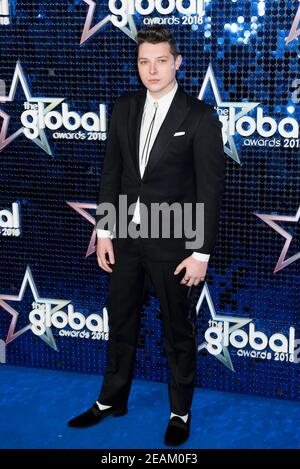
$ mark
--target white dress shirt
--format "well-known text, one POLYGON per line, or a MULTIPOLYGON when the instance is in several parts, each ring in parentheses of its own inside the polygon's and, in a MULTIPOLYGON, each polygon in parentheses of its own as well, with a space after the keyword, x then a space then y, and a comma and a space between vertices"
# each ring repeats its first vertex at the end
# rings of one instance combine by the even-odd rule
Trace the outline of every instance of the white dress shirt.
MULTIPOLYGON (((156 99, 150 93, 147 89, 147 93, 141 125, 139 145, 139 168, 142 179, 148 160, 142 161, 142 154, 148 130, 155 111, 154 103, 158 103, 158 106, 152 131, 151 138, 149 144, 148 157, 159 130, 165 118, 170 106, 178 87, 177 81, 175 81, 175 85, 168 93, 161 97, 156 99)), ((138 224, 140 223, 140 199, 138 196, 133 216, 132 221, 138 224)), ((97 229, 97 237, 109 237, 112 239, 115 233, 108 230, 97 229)), ((208 262, 210 255, 196 252, 193 252, 192 257, 198 260, 208 262)))

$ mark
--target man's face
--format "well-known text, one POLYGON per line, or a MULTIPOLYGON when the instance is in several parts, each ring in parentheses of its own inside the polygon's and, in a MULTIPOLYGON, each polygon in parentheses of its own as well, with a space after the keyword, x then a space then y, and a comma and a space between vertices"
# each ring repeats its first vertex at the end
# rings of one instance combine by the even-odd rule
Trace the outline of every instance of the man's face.
POLYGON ((145 87, 150 91, 152 95, 158 98, 162 96, 172 89, 176 73, 180 66, 182 59, 181 55, 177 56, 176 61, 170 50, 170 46, 168 42, 162 42, 157 44, 153 44, 146 42, 139 45, 137 63, 140 77, 145 87))

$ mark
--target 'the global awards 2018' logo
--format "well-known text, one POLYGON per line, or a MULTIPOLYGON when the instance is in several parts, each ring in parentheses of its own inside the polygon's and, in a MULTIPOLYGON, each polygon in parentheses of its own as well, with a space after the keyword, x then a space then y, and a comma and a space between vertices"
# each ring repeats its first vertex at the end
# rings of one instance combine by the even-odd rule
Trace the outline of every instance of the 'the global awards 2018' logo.
POLYGON ((13 341, 25 333, 30 330, 38 337, 54 350, 59 351, 56 342, 53 332, 52 326, 59 330, 58 336, 82 339, 103 340, 107 341, 109 336, 108 319, 108 314, 106 308, 103 309, 102 316, 98 314, 91 314, 87 317, 81 313, 75 310, 70 300, 40 297, 30 268, 28 265, 18 294, 14 295, 0 293, 0 313, 3 312, 11 316, 11 320, 5 342, 6 346, 13 341), (34 301, 30 304, 30 309, 24 306, 24 298, 26 291, 28 285, 34 301), (23 305, 20 313, 14 303, 23 305), (17 331, 17 324, 21 319, 22 325, 17 331), (27 315, 25 312, 27 308, 27 315))
POLYGON ((0 105, 15 101, 17 86, 20 83, 26 99, 23 105, 24 110, 21 114, 20 118, 21 126, 14 132, 8 136, 8 128, 12 117, 4 111, 0 109, 0 118, 2 118, 2 126, 0 132, 0 152, 9 144, 19 136, 23 134, 27 138, 44 150, 47 154, 52 155, 52 151, 49 145, 45 130, 47 129, 51 130, 53 139, 58 140, 87 140, 94 141, 98 140, 103 141, 107 139, 106 114, 106 104, 99 104, 98 112, 87 112, 81 115, 77 112, 69 110, 69 105, 63 102, 66 98, 52 98, 36 97, 32 96, 23 70, 20 61, 17 62, 9 94, 9 96, 0 96, 0 105), (61 111, 53 110, 61 104, 61 111))
POLYGON ((7 237, 13 236, 17 237, 21 235, 20 211, 20 206, 19 202, 14 202, 11 209, 9 208, 4 209, 0 210, 0 235, 5 236, 9 236, 7 237))
POLYGON ((265 110, 260 106, 258 102, 252 103, 246 101, 234 102, 226 102, 222 100, 215 75, 211 63, 206 73, 198 98, 206 100, 212 104, 216 104, 219 118, 223 125, 223 137, 225 149, 225 153, 237 162, 240 163, 236 142, 238 136, 242 137, 241 144, 245 146, 254 147, 278 147, 299 148, 300 144, 299 139, 299 123, 295 118, 287 117, 278 120, 265 114, 265 110), (255 110, 257 115, 247 115, 255 110))
POLYGON ((205 14, 205 5, 210 0, 190 0, 188 3, 183 0, 169 0, 167 3, 162 0, 147 0, 143 2, 140 0, 108 0, 108 4, 102 18, 98 23, 94 24, 95 12, 100 9, 100 1, 96 0, 81 0, 88 5, 88 9, 83 30, 80 41, 81 46, 89 39, 99 32, 106 24, 110 22, 116 27, 133 40, 136 41, 137 30, 134 19, 134 15, 140 15, 144 25, 159 24, 165 24, 170 25, 179 24, 188 26, 193 25, 199 25, 203 23, 203 18, 205 14), (149 16, 155 13, 161 16, 149 16))
POLYGON ((9 1, 7 0, 0 0, 0 25, 9 25, 10 23, 10 14, 9 1))
POLYGON ((161 23, 170 25, 177 24, 189 25, 194 24, 202 24, 205 11, 205 0, 190 0, 188 3, 183 0, 169 0, 167 4, 161 0, 147 0, 146 2, 142 2, 139 0, 116 0, 109 0, 109 8, 112 14, 112 21, 116 26, 121 27, 125 26, 128 21, 128 15, 134 15, 136 12, 142 16, 150 15, 155 11, 161 15, 167 16, 174 12, 179 13, 179 17, 174 15, 163 18, 159 17, 143 18, 143 23, 146 24, 161 23))
POLYGON ((295 327, 289 327, 287 334, 275 332, 268 335, 264 332, 257 330, 252 318, 248 318, 217 314, 206 282, 196 306, 197 315, 205 299, 208 305, 211 317, 208 321, 209 326, 206 330, 204 335, 205 339, 198 347, 198 351, 205 349, 227 367, 232 371, 235 371, 233 365, 229 351, 230 346, 237 350, 236 355, 240 357, 283 362, 300 363, 300 339, 295 339, 295 327))
POLYGON ((49 304, 32 303, 33 308, 29 315, 29 319, 31 323, 31 330, 35 335, 40 336, 44 334, 47 328, 51 328, 52 325, 59 330, 59 334, 60 336, 84 339, 108 340, 109 335, 108 318, 107 308, 103 308, 103 317, 97 314, 91 314, 87 317, 79 312, 75 312, 72 304, 67 304, 67 313, 61 309, 53 313, 49 304))

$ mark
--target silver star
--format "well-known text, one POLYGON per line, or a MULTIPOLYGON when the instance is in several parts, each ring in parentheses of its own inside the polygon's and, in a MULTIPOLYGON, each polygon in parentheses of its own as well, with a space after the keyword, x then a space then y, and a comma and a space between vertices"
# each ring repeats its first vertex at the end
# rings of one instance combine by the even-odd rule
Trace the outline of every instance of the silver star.
POLYGON ((282 269, 286 267, 300 258, 300 252, 294 255, 287 259, 285 259, 293 236, 276 223, 274 221, 291 222, 299 222, 300 216, 300 205, 295 216, 265 214, 253 213, 262 220, 272 228, 278 233, 286 239, 285 243, 282 250, 276 265, 273 273, 275 273, 282 269))
MULTIPOLYGON (((0 96, 0 104, 14 101, 17 85, 20 82, 25 95, 27 102, 36 103, 40 102, 45 103, 51 103, 44 108, 44 115, 45 115, 61 103, 66 98, 52 98, 34 97, 32 96, 23 70, 20 61, 17 61, 11 86, 9 96, 0 96)), ((22 127, 7 138, 7 134, 10 118, 8 114, 1 110, 0 111, 0 115, 3 119, 3 121, 0 133, 0 151, 24 132, 25 127, 22 127)), ((47 153, 52 156, 52 153, 44 130, 39 128, 39 137, 32 140, 32 141, 47 153)))
MULTIPOLYGON (((82 46, 86 41, 99 32, 102 27, 106 24, 113 21, 113 15, 111 14, 106 15, 102 20, 92 27, 91 26, 93 21, 96 4, 95 0, 82 0, 89 5, 89 7, 80 41, 80 46, 82 46)), ((137 31, 133 17, 131 14, 127 14, 127 22, 128 26, 126 25, 122 27, 116 26, 124 33, 136 42, 137 31)))
MULTIPOLYGON (((0 307, 1 307, 12 316, 11 322, 6 340, 6 344, 11 342, 31 328, 31 324, 30 323, 15 333, 16 324, 19 316, 19 312, 10 306, 6 301, 21 302, 24 296, 27 284, 30 286, 35 302, 42 304, 49 304, 51 308, 50 313, 51 315, 65 307, 71 301, 67 300, 44 298, 40 297, 29 266, 27 267, 18 296, 14 295, 0 294, 0 307)), ((58 352, 58 349, 50 327, 46 327, 45 333, 39 337, 48 345, 58 352)))
MULTIPOLYGON (((218 87, 216 78, 211 63, 210 63, 207 70, 205 77, 198 96, 198 99, 203 99, 207 88, 210 83, 217 106, 221 108, 241 108, 241 111, 235 114, 235 121, 248 113, 252 110, 259 105, 259 103, 239 102, 226 102, 222 100, 218 87)), ((229 125, 226 131, 227 141, 226 145, 224 149, 225 153, 235 161, 240 164, 240 160, 234 140, 233 136, 231 135, 229 125)))
POLYGON ((85 209, 97 210, 97 205, 92 203, 69 202, 66 202, 67 204, 82 216, 90 223, 93 225, 93 229, 91 237, 88 248, 86 253, 86 257, 90 256, 92 254, 96 251, 96 231, 95 226, 96 224, 95 217, 91 216, 85 209))
POLYGON ((288 44, 292 41, 300 36, 300 28, 298 28, 300 20, 300 4, 299 6, 295 16, 291 29, 288 36, 285 39, 286 44, 288 44))
MULTIPOLYGON (((234 324, 233 326, 229 327, 228 332, 229 334, 234 331, 241 328, 252 321, 252 318, 246 318, 230 316, 226 315, 227 316, 217 315, 217 314, 211 297, 207 283, 205 282, 198 301, 196 306, 197 314, 199 316, 199 311, 204 299, 206 299, 209 309, 212 320, 217 321, 225 322, 234 324)), ((219 361, 232 371, 235 371, 232 363, 230 355, 228 350, 228 346, 224 346, 222 343, 222 352, 215 356, 219 361)), ((203 349, 207 349, 208 343, 205 341, 198 346, 198 351, 203 349)))

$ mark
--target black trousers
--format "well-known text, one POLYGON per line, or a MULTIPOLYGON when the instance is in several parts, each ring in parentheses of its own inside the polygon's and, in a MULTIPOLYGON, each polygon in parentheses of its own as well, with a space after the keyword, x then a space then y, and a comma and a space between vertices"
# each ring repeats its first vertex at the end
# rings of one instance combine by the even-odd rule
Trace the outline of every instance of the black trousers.
POLYGON ((188 287, 179 283, 185 274, 185 269, 175 276, 173 272, 180 261, 166 262, 153 261, 146 257, 142 238, 133 239, 128 238, 124 248, 124 242, 121 248, 118 247, 118 239, 113 240, 115 260, 110 277, 110 285, 107 304, 109 327, 109 336, 107 365, 98 401, 105 405, 126 405, 129 397, 135 360, 144 295, 145 278, 150 278, 155 288, 156 294, 159 300, 163 325, 164 345, 170 371, 170 381, 168 385, 168 391, 171 411, 179 415, 185 415, 190 410, 194 391, 197 359, 197 348, 195 320, 195 312, 191 307, 190 294, 196 287, 188 287))

